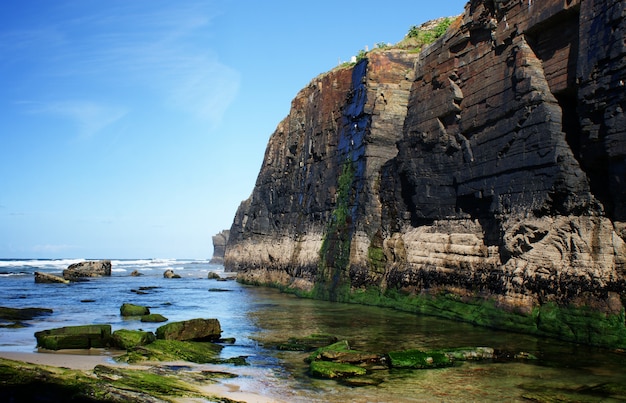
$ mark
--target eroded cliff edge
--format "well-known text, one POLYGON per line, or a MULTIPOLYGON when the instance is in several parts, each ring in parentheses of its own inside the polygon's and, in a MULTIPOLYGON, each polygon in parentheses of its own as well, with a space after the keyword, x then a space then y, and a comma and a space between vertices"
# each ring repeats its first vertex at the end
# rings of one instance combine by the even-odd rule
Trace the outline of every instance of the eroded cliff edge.
POLYGON ((625 347, 626 182, 626 8, 621 0, 575 0, 515 1, 473 0, 440 40, 418 53, 408 49, 376 50, 352 67, 336 69, 315 79, 293 99, 291 110, 270 139, 254 191, 238 209, 224 256, 226 269, 237 271, 240 281, 276 286, 315 298, 383 305, 486 325, 604 346, 625 347))

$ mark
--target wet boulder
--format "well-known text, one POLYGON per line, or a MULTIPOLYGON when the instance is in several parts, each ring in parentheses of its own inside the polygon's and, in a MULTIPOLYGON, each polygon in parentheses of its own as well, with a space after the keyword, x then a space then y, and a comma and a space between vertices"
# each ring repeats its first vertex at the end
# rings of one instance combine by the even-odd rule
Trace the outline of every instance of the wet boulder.
POLYGON ((158 339, 186 341, 215 341, 220 339, 222 331, 219 320, 217 319, 202 319, 201 318, 184 321, 170 323, 157 328, 156 335, 158 339))
POLYGON ((168 279, 181 278, 181 276, 177 274, 172 270, 170 269, 168 269, 164 271, 163 277, 168 279))
POLYGON ((37 340, 37 347, 52 350, 102 348, 109 346, 111 341, 111 325, 105 324, 94 325, 72 326, 52 329, 36 332, 35 336, 37 340))
POLYGON ((149 315, 150 311, 148 307, 128 303, 124 303, 120 308, 120 312, 121 316, 140 316, 149 315))
POLYGON ((160 314, 146 314, 148 315, 143 315, 141 318, 141 322, 156 323, 165 322, 169 320, 167 318, 160 314))
POLYGON ((111 275, 111 260, 101 260, 99 261, 86 261, 73 264, 63 271, 63 278, 72 281, 76 281, 83 278, 96 277, 103 277, 111 275))
POLYGON ((70 281, 62 277, 47 273, 40 272, 36 272, 35 271, 34 276, 35 283, 56 283, 69 284, 70 281))
POLYGON ((112 339, 112 345, 126 350, 132 348, 139 346, 143 346, 151 343, 156 340, 154 333, 140 330, 134 330, 120 329, 113 332, 111 339, 112 339))
POLYGON ((447 355, 440 351, 423 351, 413 349, 415 350, 408 350, 392 352, 388 354, 390 366, 393 368, 401 368, 424 369, 446 367, 453 365, 453 362, 447 355))

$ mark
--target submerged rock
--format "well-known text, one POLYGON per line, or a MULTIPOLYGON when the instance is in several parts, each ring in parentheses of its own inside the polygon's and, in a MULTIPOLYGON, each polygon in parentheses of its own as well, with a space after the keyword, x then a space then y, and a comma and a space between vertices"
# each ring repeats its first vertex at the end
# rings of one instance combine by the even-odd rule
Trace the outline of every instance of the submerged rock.
POLYGON ((63 272, 63 276, 66 280, 75 281, 82 278, 110 276, 111 274, 111 260, 101 260, 99 261, 89 261, 76 263, 69 266, 63 272))
POLYGON ((220 339, 222 331, 219 320, 217 319, 194 319, 190 320, 170 323, 159 327, 156 331, 157 339, 186 341, 190 340, 197 341, 214 341, 220 339))
POLYGON ((295 337, 289 338, 287 342, 278 344, 276 349, 291 351, 311 351, 337 342, 339 340, 336 336, 325 334, 313 334, 308 336, 299 338, 295 337))
POLYGON ((406 350, 404 351, 391 352, 388 354, 390 366, 393 368, 406 368, 421 369, 445 367, 453 365, 453 361, 445 354, 439 351, 432 351, 426 352, 419 350, 406 350))
POLYGON ((37 317, 52 314, 53 310, 52 309, 31 307, 27 308, 22 308, 0 307, 0 320, 15 321, 27 320, 31 320, 37 317))
POLYGON ((50 350, 103 348, 109 346, 111 342, 111 325, 105 324, 90 325, 63 327, 36 332, 35 336, 37 340, 37 347, 50 350))
POLYGON ((315 361, 310 364, 309 372, 312 376, 330 379, 349 377, 364 375, 367 373, 366 369, 354 365, 348 364, 324 361, 315 361))
POLYGON ((141 316, 141 322, 148 322, 155 323, 164 322, 168 320, 167 318, 160 314, 150 314, 146 315, 141 316))

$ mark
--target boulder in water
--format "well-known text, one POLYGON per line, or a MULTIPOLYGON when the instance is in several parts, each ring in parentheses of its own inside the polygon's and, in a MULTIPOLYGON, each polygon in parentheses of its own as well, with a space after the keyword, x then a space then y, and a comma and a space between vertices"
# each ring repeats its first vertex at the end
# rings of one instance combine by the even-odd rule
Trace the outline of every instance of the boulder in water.
POLYGON ((128 303, 124 303, 120 308, 120 312, 121 316, 142 316, 151 314, 149 308, 140 305, 136 305, 128 303))
POLYGON ((39 272, 35 272, 34 275, 35 283, 58 283, 69 284, 70 281, 62 277, 55 275, 47 273, 39 272))
POLYGON ((172 270, 171 269, 167 269, 167 271, 166 269, 163 275, 164 277, 169 279, 174 278, 181 278, 181 276, 177 274, 172 270))
POLYGON ((104 324, 94 325, 72 326, 52 329, 36 332, 35 336, 37 340, 37 347, 52 350, 102 348, 109 346, 111 337, 111 325, 104 324))
POLYGON ((143 346, 151 343, 156 340, 154 333, 145 331, 137 330, 120 329, 113 332, 112 337, 112 344, 117 347, 124 349, 128 349, 139 346, 143 346))
POLYGON ((219 340, 222 334, 220 323, 218 319, 193 319, 191 320, 170 323, 157 328, 156 335, 158 339, 188 341, 212 341, 219 340))
POLYGON ((99 261, 87 261, 73 264, 63 271, 63 276, 66 280, 75 281, 82 278, 111 276, 111 260, 101 260, 99 261))

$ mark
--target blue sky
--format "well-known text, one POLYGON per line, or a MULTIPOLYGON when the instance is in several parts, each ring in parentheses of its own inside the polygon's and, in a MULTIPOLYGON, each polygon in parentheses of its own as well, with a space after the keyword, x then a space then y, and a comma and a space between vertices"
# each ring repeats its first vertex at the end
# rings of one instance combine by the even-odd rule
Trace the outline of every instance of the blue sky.
POLYGON ((4 1, 0 5, 0 223, 0 258, 210 258, 212 251, 211 236, 230 226, 239 203, 251 194, 270 135, 288 112, 292 98, 313 79, 366 48, 382 42, 397 43, 411 27, 437 17, 461 14, 466 1, 442 0, 434 2, 378 1, 347 2, 320 0, 314 2, 202 0, 169 1, 151 0, 4 1))

